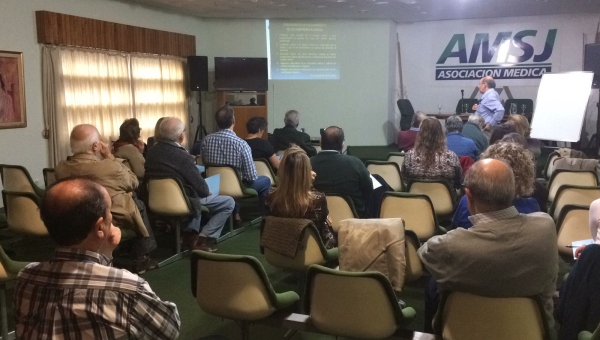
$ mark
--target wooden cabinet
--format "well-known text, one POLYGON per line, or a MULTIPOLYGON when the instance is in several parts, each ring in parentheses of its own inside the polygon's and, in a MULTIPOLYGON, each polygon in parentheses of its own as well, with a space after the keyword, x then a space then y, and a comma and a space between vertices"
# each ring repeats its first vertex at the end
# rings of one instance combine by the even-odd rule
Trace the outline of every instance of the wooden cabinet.
MULTIPOLYGON (((247 135, 246 124, 250 118, 257 116, 262 117, 268 120, 267 92, 253 92, 251 93, 247 92, 217 91, 217 106, 220 107, 227 103, 231 104, 235 102, 235 98, 242 95, 242 94, 247 97, 251 96, 256 98, 257 105, 252 106, 248 105, 231 105, 234 111, 235 121, 234 131, 238 137, 244 139, 247 135)), ((266 130, 262 137, 265 141, 267 138, 267 134, 266 130)))

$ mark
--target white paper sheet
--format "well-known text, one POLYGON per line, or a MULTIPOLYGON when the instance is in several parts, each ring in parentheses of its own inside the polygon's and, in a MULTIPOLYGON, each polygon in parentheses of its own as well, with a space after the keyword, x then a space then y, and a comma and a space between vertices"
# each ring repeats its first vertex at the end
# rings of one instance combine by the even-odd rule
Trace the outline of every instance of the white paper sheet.
POLYGON ((578 259, 575 256, 575 252, 578 247, 584 245, 594 244, 594 240, 592 239, 587 239, 583 240, 577 241, 572 242, 572 247, 573 255, 574 259, 578 259))
POLYGON ((382 186, 380 182, 371 175, 369 176, 371 177, 373 184, 373 189, 376 189, 382 186))

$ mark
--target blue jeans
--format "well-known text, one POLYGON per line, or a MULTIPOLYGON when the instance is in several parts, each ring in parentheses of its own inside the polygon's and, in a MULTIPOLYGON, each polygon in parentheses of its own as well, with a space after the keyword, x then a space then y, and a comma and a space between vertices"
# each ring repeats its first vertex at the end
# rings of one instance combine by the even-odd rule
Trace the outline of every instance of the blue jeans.
POLYGON ((257 179, 251 182, 247 181, 246 184, 248 187, 253 189, 257 191, 259 200, 259 211, 263 216, 265 213, 265 207, 266 197, 271 188, 271 182, 269 178, 265 176, 258 176, 257 179))
POLYGON ((224 226, 227 220, 234 210, 235 202, 232 197, 218 195, 218 196, 206 198, 190 198, 194 206, 197 207, 197 213, 188 224, 184 231, 185 232, 192 232, 199 233, 203 236, 215 239, 219 237, 224 226), (210 219, 206 225, 201 228, 201 221, 200 206, 206 206, 209 210, 210 219))

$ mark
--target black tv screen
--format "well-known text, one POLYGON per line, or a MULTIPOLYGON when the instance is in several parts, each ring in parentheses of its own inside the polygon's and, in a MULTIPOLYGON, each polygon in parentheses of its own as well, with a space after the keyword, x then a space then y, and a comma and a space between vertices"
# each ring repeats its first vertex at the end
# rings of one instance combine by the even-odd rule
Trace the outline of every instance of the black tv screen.
POLYGON ((243 58, 215 57, 215 81, 214 86, 216 90, 251 91, 268 91, 268 58, 243 58))

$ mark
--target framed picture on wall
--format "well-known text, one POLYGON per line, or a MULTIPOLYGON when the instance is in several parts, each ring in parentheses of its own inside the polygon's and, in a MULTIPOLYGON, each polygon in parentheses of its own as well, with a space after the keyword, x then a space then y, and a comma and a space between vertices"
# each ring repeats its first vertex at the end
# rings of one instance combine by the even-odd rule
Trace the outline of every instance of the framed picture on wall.
POLYGON ((24 80, 24 74, 23 53, 20 52, 0 51, 0 129, 15 128, 19 128, 26 127, 25 91, 24 80))

